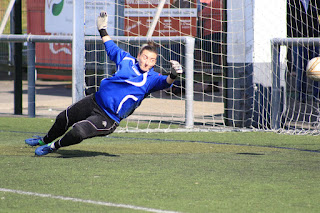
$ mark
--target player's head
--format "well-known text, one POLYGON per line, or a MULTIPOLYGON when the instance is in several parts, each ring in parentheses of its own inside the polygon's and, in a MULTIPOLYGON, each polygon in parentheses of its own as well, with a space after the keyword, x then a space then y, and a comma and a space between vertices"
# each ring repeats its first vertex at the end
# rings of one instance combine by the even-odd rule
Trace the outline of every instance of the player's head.
POLYGON ((156 63, 158 54, 157 49, 157 48, 154 42, 151 41, 146 44, 142 46, 137 57, 137 59, 139 63, 140 69, 145 72, 149 71, 156 63))

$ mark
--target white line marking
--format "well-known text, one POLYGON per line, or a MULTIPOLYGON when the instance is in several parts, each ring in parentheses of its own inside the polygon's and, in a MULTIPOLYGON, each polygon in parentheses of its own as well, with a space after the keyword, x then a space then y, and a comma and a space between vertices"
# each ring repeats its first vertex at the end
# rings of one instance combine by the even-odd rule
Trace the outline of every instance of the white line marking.
POLYGON ((33 196, 50 198, 62 200, 66 201, 70 201, 83 203, 87 203, 97 205, 107 206, 112 207, 125 208, 129 209, 140 210, 148 212, 163 213, 179 213, 174 211, 161 210, 143 207, 136 206, 123 204, 118 204, 107 202, 99 201, 87 200, 76 198, 60 196, 57 196, 49 194, 44 194, 32 192, 23 191, 19 190, 15 190, 11 189, 0 188, 0 191, 3 192, 7 192, 24 195, 28 195, 33 196))

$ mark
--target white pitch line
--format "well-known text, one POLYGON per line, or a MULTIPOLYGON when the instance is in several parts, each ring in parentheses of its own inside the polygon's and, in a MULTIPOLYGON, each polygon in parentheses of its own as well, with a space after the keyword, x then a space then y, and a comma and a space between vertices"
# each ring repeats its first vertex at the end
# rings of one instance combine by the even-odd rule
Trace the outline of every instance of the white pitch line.
POLYGON ((76 198, 60 196, 57 196, 49 194, 44 194, 32 192, 23 191, 19 190, 15 190, 11 189, 0 188, 0 191, 3 192, 7 192, 24 195, 28 195, 33 196, 50 198, 62 200, 66 201, 70 201, 83 203, 87 203, 91 204, 98 205, 113 207, 124 208, 136 210, 140 210, 148 212, 161 213, 179 213, 174 211, 161 210, 149 208, 142 207, 130 205, 122 204, 117 204, 108 202, 98 201, 88 200, 76 198))

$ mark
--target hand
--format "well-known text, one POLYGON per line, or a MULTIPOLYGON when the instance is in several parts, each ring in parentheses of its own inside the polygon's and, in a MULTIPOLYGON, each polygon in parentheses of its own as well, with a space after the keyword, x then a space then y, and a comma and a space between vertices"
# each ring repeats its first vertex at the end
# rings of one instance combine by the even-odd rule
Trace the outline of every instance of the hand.
POLYGON ((173 79, 175 79, 178 75, 183 73, 183 70, 181 65, 178 61, 172 60, 170 60, 171 66, 172 66, 171 71, 170 77, 173 79))
POLYGON ((98 17, 97 20, 97 26, 98 30, 107 30, 108 16, 106 12, 102 11, 98 17))

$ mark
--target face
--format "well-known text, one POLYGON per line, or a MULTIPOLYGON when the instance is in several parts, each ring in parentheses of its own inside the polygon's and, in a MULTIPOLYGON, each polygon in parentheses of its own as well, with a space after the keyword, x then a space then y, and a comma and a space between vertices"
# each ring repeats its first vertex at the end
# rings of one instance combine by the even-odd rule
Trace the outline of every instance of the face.
POLYGON ((157 55, 156 53, 147 50, 143 50, 141 54, 139 54, 137 58, 139 63, 140 69, 145 72, 149 71, 156 63, 157 55))

